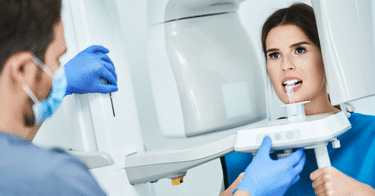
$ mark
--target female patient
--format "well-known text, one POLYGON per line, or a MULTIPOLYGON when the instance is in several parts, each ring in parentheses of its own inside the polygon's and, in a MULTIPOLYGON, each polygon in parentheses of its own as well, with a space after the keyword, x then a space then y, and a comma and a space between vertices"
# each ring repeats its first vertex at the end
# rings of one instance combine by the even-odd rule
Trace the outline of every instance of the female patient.
MULTIPOLYGON (((267 72, 277 95, 282 102, 288 103, 285 86, 286 81, 295 82, 295 102, 312 101, 304 106, 307 115, 338 112, 339 110, 330 104, 327 89, 327 84, 317 29, 314 13, 310 6, 300 3, 277 11, 269 17, 263 26, 261 40, 266 60, 267 72)), ((280 192, 276 195, 375 195, 375 169, 372 165, 375 160, 375 116, 351 113, 349 118, 352 128, 338 138, 341 142, 341 148, 334 149, 328 144, 328 149, 332 166, 318 169, 313 149, 305 150, 306 162, 300 176, 299 182, 291 182, 284 192, 280 192)), ((226 173, 231 174, 234 169, 231 165, 241 166, 249 163, 235 161, 250 155, 236 153, 225 157, 226 173)), ((241 174, 228 190, 228 192, 239 184, 238 189, 243 190, 244 184, 241 174)), ((249 195, 254 196, 263 194, 253 194, 251 185, 258 184, 254 180, 252 183, 246 182, 249 195)), ((265 172, 270 180, 279 177, 265 172)), ((244 176, 251 175, 246 168, 244 176)), ((249 165, 249 168, 257 158, 249 165)), ((267 167, 262 170, 267 171, 267 167)))

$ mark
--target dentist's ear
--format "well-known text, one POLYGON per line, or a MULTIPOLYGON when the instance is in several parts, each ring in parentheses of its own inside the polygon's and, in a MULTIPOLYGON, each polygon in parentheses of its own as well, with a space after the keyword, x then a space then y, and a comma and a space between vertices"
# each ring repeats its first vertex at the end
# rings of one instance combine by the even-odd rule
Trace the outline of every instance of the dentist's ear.
POLYGON ((32 60, 33 54, 30 52, 18 52, 20 53, 13 54, 6 62, 3 68, 8 70, 6 71, 5 69, 5 72, 9 71, 9 75, 12 82, 12 83, 16 85, 23 84, 26 82, 27 78, 33 77, 33 73, 35 73, 35 68, 38 66, 29 66, 33 64, 32 60))

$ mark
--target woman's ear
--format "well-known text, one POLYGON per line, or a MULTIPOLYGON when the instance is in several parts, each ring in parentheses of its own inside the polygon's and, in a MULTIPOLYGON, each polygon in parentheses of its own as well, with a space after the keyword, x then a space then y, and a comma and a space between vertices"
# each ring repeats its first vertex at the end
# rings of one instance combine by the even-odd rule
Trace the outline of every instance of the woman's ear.
POLYGON ((4 69, 8 70, 10 78, 14 83, 19 84, 23 84, 26 82, 26 78, 30 76, 32 67, 28 65, 32 64, 32 58, 33 56, 31 52, 18 52, 20 53, 13 54, 6 62, 4 66, 4 69))

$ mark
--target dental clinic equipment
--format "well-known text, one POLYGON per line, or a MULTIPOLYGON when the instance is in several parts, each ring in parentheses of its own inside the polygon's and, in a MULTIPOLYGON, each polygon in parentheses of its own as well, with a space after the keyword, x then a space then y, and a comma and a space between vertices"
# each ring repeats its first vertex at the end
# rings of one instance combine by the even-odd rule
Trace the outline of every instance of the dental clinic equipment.
POLYGON ((289 102, 290 103, 282 106, 287 108, 288 120, 290 122, 304 122, 306 119, 306 117, 304 109, 304 104, 308 103, 310 101, 295 103, 294 92, 293 88, 296 86, 293 84, 287 84, 286 86, 286 90, 289 102))
POLYGON ((265 73, 258 64, 259 60, 252 43, 239 19, 237 10, 242 0, 230 0, 226 1, 210 0, 163 0, 161 1, 149 1, 148 7, 149 11, 149 31, 147 49, 149 72, 156 110, 163 135, 170 137, 189 137, 240 126, 266 118, 265 73))
MULTIPOLYGON (((107 94, 97 94, 67 96, 65 108, 69 115, 65 116, 69 126, 69 147, 82 153, 77 156, 92 164, 87 164, 109 195, 152 195, 141 191, 162 184, 131 186, 130 184, 146 183, 164 178, 180 179, 189 169, 234 151, 256 152, 259 146, 257 136, 260 141, 265 134, 260 126, 269 131, 268 134, 275 141, 279 132, 281 139, 274 143, 273 148, 286 150, 303 145, 319 144, 325 148, 327 142, 332 140, 349 126, 345 113, 328 114, 324 116, 306 117, 306 121, 290 123, 288 119, 267 122, 266 65, 260 60, 260 45, 257 45, 247 36, 252 30, 259 35, 260 29, 253 29, 252 25, 241 22, 237 7, 246 6, 239 0, 152 0, 143 3, 148 5, 148 27, 143 29, 148 32, 147 50, 137 50, 141 53, 147 53, 147 62, 131 60, 128 57, 136 53, 131 49, 142 37, 132 45, 130 38, 125 42, 124 37, 131 37, 133 30, 127 26, 142 20, 137 9, 134 14, 123 15, 127 11, 117 7, 128 7, 128 1, 68 0, 65 11, 71 10, 68 19, 75 22, 65 27, 74 33, 73 45, 82 50, 90 45, 101 44, 110 47, 121 87, 113 99, 117 111, 115 118, 107 94), (146 149, 144 143, 150 144, 142 134, 142 123, 149 123, 148 118, 138 119, 147 110, 138 106, 147 103, 150 108, 150 119, 158 122, 146 125, 150 131, 160 132, 167 137, 199 137, 209 141, 204 145, 189 145, 189 148, 173 149, 180 145, 165 145, 162 151, 152 151, 153 148, 146 149), (150 83, 153 97, 146 100, 136 100, 134 94, 139 86, 132 83, 131 77, 150 83), (134 74, 133 68, 145 63, 147 66, 134 73, 149 72, 140 76, 134 74), (303 132, 309 127, 320 131, 313 135, 305 135, 303 132), (107 156, 103 156, 100 161, 89 153, 107 152, 107 156), (246 135, 254 141, 240 142, 246 135), (302 139, 311 136, 310 141, 302 139)), ((333 106, 375 94, 374 58, 371 1, 312 0, 319 28, 320 38, 330 96, 333 106)))
MULTIPOLYGON (((113 93, 109 92, 109 96, 111 104, 112 109, 113 117, 115 117, 115 112, 113 103, 112 94, 113 93)), ((106 80, 102 78, 100 78, 100 81, 104 84, 110 84, 109 81, 106 80)))
POLYGON ((114 118, 115 116, 115 112, 114 108, 113 103, 112 93, 109 93, 110 98, 111 102, 112 110, 114 118))
MULTIPOLYGON (((125 167, 130 183, 136 184, 154 181, 163 178, 173 178, 185 175, 188 169, 217 158, 233 151, 255 153, 266 135, 272 137, 272 150, 286 150, 284 157, 294 148, 314 148, 319 169, 330 164, 326 144, 332 141, 335 148, 341 146, 336 137, 348 130, 351 126, 344 112, 328 114, 305 116, 303 104, 307 102, 293 103, 293 85, 287 85, 290 103, 285 106, 288 112, 288 119, 271 121, 265 126, 260 122, 253 126, 249 124, 265 118, 264 87, 261 83, 265 74, 260 68, 257 58, 253 53, 252 44, 243 31, 236 12, 241 1, 231 0, 224 1, 214 0, 195 1, 181 0, 167 0, 158 2, 149 3, 151 28, 149 36, 148 57, 155 102, 163 134, 167 136, 192 136, 235 127, 238 133, 212 143, 198 147, 185 149, 140 153, 127 156, 125 167), (173 122, 169 119, 178 119, 173 122)), ((369 2, 352 0, 343 2, 336 1, 312 0, 313 6, 316 14, 332 105, 340 104, 375 94, 375 87, 361 88, 366 83, 375 83, 374 72, 363 72, 357 70, 371 70, 374 61, 371 57, 374 52, 373 43, 373 33, 364 29, 361 25, 372 26, 372 21, 368 14, 369 2), (364 53, 362 47, 368 49, 364 53), (339 11, 343 9, 347 12, 339 11)))
POLYGON ((238 131, 235 146, 235 151, 242 152, 249 152, 256 153, 263 139, 266 135, 270 136, 273 142, 272 147, 273 150, 284 150, 284 153, 278 154, 278 158, 282 158, 287 156, 292 153, 291 149, 294 148, 306 148, 304 149, 314 148, 319 169, 331 165, 326 145, 331 141, 334 149, 340 147, 340 142, 335 138, 351 128, 351 126, 346 116, 342 111, 335 114, 328 114, 312 115, 306 117, 303 104, 308 103, 309 101, 297 103, 294 102, 294 84, 287 84, 286 87, 287 95, 290 103, 283 106, 287 108, 288 118, 270 122, 269 126, 253 129, 238 131))

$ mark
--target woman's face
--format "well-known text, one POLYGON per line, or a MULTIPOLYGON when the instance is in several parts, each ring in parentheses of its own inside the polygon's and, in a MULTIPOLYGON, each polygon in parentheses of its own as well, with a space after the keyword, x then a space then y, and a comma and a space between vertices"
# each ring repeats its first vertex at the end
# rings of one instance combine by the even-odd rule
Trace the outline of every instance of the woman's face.
POLYGON ((280 100, 285 103, 289 103, 286 91, 286 85, 293 85, 294 97, 295 102, 308 101, 308 100, 313 101, 318 98, 327 98, 326 80, 324 67, 321 52, 317 46, 313 44, 300 28, 294 25, 280 25, 270 30, 266 40, 267 71, 273 86, 280 100))

